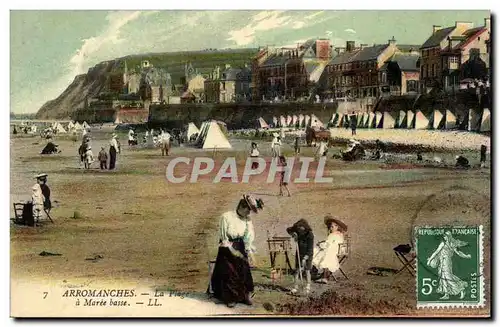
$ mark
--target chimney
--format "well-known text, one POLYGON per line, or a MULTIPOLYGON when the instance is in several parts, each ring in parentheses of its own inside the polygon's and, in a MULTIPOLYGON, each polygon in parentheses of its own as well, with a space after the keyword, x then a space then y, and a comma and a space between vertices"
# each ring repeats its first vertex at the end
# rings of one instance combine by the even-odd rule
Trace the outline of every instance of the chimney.
POLYGON ((350 52, 354 51, 355 47, 355 41, 346 41, 346 52, 350 52))
POLYGON ((438 25, 433 25, 433 34, 437 32, 438 30, 442 28, 442 26, 438 25))
POLYGON ((388 40, 388 44, 391 45, 395 45, 396 43, 396 38, 395 40, 394 36, 392 36, 392 39, 388 40))
POLYGON ((474 24, 470 22, 464 22, 456 21, 455 24, 455 26, 458 30, 463 32, 474 27, 474 24))
POLYGON ((485 28, 489 31, 491 26, 491 18, 489 17, 484 19, 484 24, 485 28))

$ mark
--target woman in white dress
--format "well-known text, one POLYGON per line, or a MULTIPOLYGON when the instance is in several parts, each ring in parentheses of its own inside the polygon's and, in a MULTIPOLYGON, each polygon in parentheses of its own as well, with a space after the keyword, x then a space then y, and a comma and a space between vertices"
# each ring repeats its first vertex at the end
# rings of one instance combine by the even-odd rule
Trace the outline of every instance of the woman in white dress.
POLYGON ((281 139, 277 133, 273 133, 273 138, 271 146, 272 152, 272 157, 275 158, 279 157, 281 154, 281 139))
POLYGON ((254 285, 250 269, 249 259, 253 262, 253 253, 255 252, 254 241, 254 227, 250 217, 251 213, 255 214, 264 207, 264 202, 260 199, 255 199, 249 195, 244 195, 238 204, 236 210, 226 212, 221 216, 219 231, 219 248, 213 273, 211 279, 211 286, 214 297, 222 301, 229 307, 233 307, 238 303, 243 303, 252 306, 251 295, 254 289, 254 285))
POLYGON ((453 273, 452 257, 456 254, 461 258, 468 259, 472 258, 470 254, 465 254, 457 248, 467 246, 466 242, 453 238, 451 232, 447 231, 444 235, 444 238, 432 255, 427 259, 427 265, 438 270, 438 284, 437 293, 444 295, 440 299, 449 299, 449 295, 456 295, 460 294, 460 299, 465 298, 465 290, 468 285, 467 281, 463 281, 453 273))
POLYGON ((344 243, 345 234, 347 230, 347 226, 341 221, 329 215, 324 218, 324 222, 328 230, 328 235, 326 240, 318 243, 314 250, 313 259, 312 264, 323 277, 317 281, 321 283, 328 283, 328 277, 337 271, 340 267, 338 258, 339 244, 344 243))

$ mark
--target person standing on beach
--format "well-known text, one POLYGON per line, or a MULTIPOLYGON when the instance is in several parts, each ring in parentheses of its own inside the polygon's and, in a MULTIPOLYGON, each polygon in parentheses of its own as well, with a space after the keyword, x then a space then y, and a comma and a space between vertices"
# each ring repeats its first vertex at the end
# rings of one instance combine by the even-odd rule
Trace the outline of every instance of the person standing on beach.
POLYGON ((357 119, 355 112, 353 111, 351 115, 350 116, 350 125, 352 133, 352 135, 356 135, 357 119))
POLYGON ((107 169, 107 164, 108 156, 106 152, 104 147, 101 147, 101 150, 98 155, 98 159, 100 163, 100 169, 107 169))
POLYGON ((253 142, 252 141, 251 146, 250 157, 252 158, 252 162, 251 169, 257 169, 259 166, 259 164, 257 160, 255 159, 258 158, 260 155, 260 153, 257 146, 257 143, 253 142))
POLYGON ((484 168, 486 164, 487 148, 485 145, 481 145, 480 152, 480 164, 481 168, 484 168))
POLYGON ((295 139, 295 147, 294 145, 295 154, 298 155, 300 154, 300 137, 297 136, 295 139))
POLYGON ((113 170, 115 169, 116 161, 116 157, 117 151, 119 148, 117 141, 117 135, 115 134, 114 133, 110 141, 109 155, 110 159, 109 170, 113 170))
MULTIPOLYGON (((288 197, 292 196, 291 195, 287 186, 288 184, 289 183, 285 181, 285 176, 286 172, 284 168, 283 171, 279 172, 280 176, 280 191, 279 195, 284 197, 283 188, 287 191, 288 197)), ((286 167, 287 165, 286 158, 283 156, 279 156, 278 160, 278 166, 282 167, 286 167)))

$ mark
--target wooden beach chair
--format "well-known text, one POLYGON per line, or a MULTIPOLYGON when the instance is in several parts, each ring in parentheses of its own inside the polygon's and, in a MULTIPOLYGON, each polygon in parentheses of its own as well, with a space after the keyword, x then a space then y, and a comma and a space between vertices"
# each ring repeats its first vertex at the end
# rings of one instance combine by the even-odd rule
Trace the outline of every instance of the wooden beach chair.
POLYGON ((414 278, 416 269, 415 265, 416 261, 416 256, 412 249, 410 245, 406 244, 400 244, 393 249, 394 252, 399 261, 401 262, 402 266, 394 275, 398 275, 404 271, 408 271, 414 278))

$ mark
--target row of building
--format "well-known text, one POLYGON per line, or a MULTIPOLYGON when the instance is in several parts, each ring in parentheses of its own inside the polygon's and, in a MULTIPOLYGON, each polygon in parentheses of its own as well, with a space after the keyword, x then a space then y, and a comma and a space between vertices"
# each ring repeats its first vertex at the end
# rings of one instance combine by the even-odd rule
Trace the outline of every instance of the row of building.
MULTIPOLYGON (((485 18, 483 26, 475 27, 470 22, 456 22, 454 26, 447 27, 433 26, 426 41, 422 45, 398 44, 394 36, 384 44, 357 44, 353 41, 347 41, 345 47, 333 47, 328 39, 313 39, 293 47, 269 47, 261 48, 250 64, 242 67, 218 66, 208 72, 200 73, 190 64, 186 64, 184 75, 175 85, 167 69, 154 67, 147 61, 143 61, 138 69, 129 70, 125 61, 122 74, 110 75, 108 91, 121 94, 124 100, 138 100, 153 103, 189 103, 274 102, 297 101, 332 102, 341 99, 376 99, 386 95, 424 94, 436 90, 447 92, 459 91, 461 82, 482 81, 488 86, 491 48, 490 39, 490 18, 485 18)), ((376 102, 367 102, 367 109, 376 102)))

